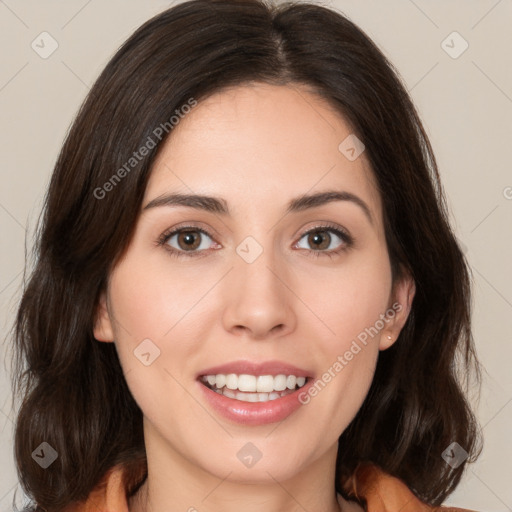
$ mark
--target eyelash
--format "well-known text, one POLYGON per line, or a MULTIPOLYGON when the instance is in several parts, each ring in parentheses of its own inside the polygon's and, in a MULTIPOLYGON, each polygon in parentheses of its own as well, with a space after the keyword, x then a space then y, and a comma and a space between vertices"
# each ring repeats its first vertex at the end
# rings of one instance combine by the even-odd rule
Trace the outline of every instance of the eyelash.
MULTIPOLYGON (((328 224, 317 226, 305 232, 300 236, 299 241, 307 235, 317 232, 331 232, 338 236, 344 243, 337 249, 329 251, 317 250, 310 250, 310 257, 316 258, 322 256, 326 256, 330 258, 352 247, 354 243, 354 238, 346 231, 334 225, 328 224)), ((157 246, 164 246, 171 256, 179 258, 192 258, 205 256, 200 253, 208 251, 181 251, 173 248, 166 244, 173 236, 187 230, 201 233, 209 237, 213 240, 213 236, 206 230, 196 226, 190 225, 186 226, 181 226, 171 231, 167 231, 162 234, 157 241, 157 246)))

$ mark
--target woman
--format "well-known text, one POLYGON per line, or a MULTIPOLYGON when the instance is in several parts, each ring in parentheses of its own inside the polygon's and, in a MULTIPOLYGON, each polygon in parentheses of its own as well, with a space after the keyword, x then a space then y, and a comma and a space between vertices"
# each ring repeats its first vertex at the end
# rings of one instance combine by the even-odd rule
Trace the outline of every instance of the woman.
POLYGON ((20 481, 39 511, 235 510, 414 511, 436 509, 458 485, 466 465, 480 454, 478 426, 457 376, 456 353, 462 351, 464 369, 480 377, 470 329, 470 283, 467 265, 450 228, 434 155, 417 113, 391 64, 361 30, 336 11, 306 3, 272 6, 256 0, 192 0, 165 11, 140 27, 117 52, 92 88, 67 137, 52 176, 39 233, 37 263, 24 292, 17 316, 15 386, 23 398, 15 431, 15 452, 20 481))

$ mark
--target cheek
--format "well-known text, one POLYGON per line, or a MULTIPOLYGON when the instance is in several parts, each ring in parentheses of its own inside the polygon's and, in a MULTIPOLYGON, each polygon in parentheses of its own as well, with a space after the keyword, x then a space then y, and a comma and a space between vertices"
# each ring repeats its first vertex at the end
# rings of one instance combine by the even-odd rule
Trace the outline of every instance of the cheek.
MULTIPOLYGON (((188 367, 182 363, 193 359, 200 348, 199 344, 189 343, 193 334, 186 329, 188 319, 186 315, 201 296, 199 292, 194 293, 195 288, 188 286, 191 280, 184 280, 173 274, 143 257, 136 257, 135 250, 130 256, 135 256, 123 260, 113 272, 110 281, 110 295, 111 309, 114 325, 116 347, 128 387, 135 400, 147 418, 154 424, 161 422, 170 425, 174 424, 173 411, 179 410, 187 416, 190 411, 190 399, 183 387, 189 385, 190 375, 183 376, 188 367)), ((182 442, 181 438, 175 442, 182 442)))
POLYGON ((187 276, 173 269, 172 263, 165 260, 163 264, 134 251, 119 264, 111 275, 110 284, 110 300, 117 351, 128 383, 136 399, 140 398, 141 402, 151 404, 156 398, 151 395, 152 391, 164 389, 180 397, 184 394, 179 382, 183 382, 187 367, 183 365, 183 361, 193 362, 201 350, 201 343, 190 342, 195 339, 203 339, 197 332, 198 326, 195 318, 202 313, 204 304, 198 303, 210 285, 199 272, 187 276))
POLYGON ((185 320, 185 316, 194 306, 204 292, 198 274, 184 277, 177 272, 172 272, 172 262, 163 267, 146 258, 131 258, 123 261, 112 274, 110 286, 111 290, 110 294, 114 317, 117 323, 122 329, 119 334, 124 338, 128 332, 134 341, 146 338, 157 339, 167 338, 174 327, 178 322, 185 320))
POLYGON ((382 327, 381 317, 387 311, 391 289, 391 270, 385 257, 377 257, 379 253, 375 251, 374 255, 370 254, 368 258, 362 259, 353 265, 348 265, 336 273, 321 286, 317 286, 314 293, 307 299, 309 303, 314 304, 315 311, 326 327, 325 333, 331 334, 322 338, 327 342, 326 349, 330 355, 342 353, 350 348, 352 340, 357 339, 364 340, 369 331, 375 336, 375 328, 380 331, 382 327))
MULTIPOLYGON (((313 395, 305 396, 304 401, 310 400, 311 405, 315 410, 315 417, 323 418, 324 423, 331 421, 336 427, 336 435, 341 433, 348 425, 361 406, 371 385, 379 352, 379 341, 383 325, 382 316, 386 314, 391 290, 391 272, 386 252, 376 247, 374 251, 368 251, 365 256, 339 273, 331 282, 322 302, 322 318, 335 334, 322 338, 323 372, 318 376, 317 391, 312 391, 313 395)), ((320 295, 313 300, 321 301, 320 295)))

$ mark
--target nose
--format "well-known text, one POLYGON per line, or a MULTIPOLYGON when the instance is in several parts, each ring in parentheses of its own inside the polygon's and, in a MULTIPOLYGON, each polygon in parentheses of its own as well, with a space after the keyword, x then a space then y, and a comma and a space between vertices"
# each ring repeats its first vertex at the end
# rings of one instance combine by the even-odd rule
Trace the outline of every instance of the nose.
POLYGON ((235 335, 260 340, 283 336, 294 330, 296 326, 296 312, 293 304, 298 300, 291 287, 289 281, 290 272, 286 268, 285 262, 274 256, 271 250, 265 250, 252 262, 237 255, 234 259, 234 267, 227 277, 225 284, 225 291, 226 297, 223 318, 224 329, 235 335))

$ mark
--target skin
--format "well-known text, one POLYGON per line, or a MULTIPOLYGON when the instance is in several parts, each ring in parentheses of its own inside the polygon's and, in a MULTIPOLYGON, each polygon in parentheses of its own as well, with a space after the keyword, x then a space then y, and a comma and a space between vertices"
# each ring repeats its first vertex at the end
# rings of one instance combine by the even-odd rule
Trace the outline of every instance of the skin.
MULTIPOLYGON (((131 243, 110 276, 107 291, 100 299, 94 330, 96 340, 115 343, 130 390, 143 413, 149 478, 130 503, 130 511, 185 511, 193 507, 201 512, 325 510, 362 511, 361 506, 335 496, 334 477, 338 438, 357 413, 370 388, 379 352, 393 345, 408 316, 415 288, 410 276, 393 283, 383 226, 381 201, 365 154, 350 162, 337 148, 352 131, 346 121, 323 100, 303 86, 278 86, 253 84, 225 90, 196 105, 175 127, 158 156, 149 179, 142 207, 161 195, 173 192, 219 195, 228 202, 231 217, 181 206, 161 206, 142 210, 131 243), (282 422, 256 426, 242 426, 213 413, 197 388, 196 375, 208 367, 236 360, 281 360, 312 371, 318 379, 351 345, 356 336, 377 321, 397 301, 403 308, 313 399, 282 422), (164 231, 190 223, 209 231, 212 236, 198 234, 202 256, 175 258, 157 241, 164 231), (348 191, 363 199, 371 213, 371 223, 358 205, 350 201, 334 201, 303 212, 285 214, 285 207, 291 198, 328 189, 348 191), (304 232, 328 222, 346 229, 356 241, 350 248, 333 232, 319 251, 332 253, 313 258, 316 247, 304 232), (132 352, 147 337, 162 351, 150 366, 143 365, 132 352), (247 236, 252 236, 264 250, 253 263, 247 263, 235 250, 247 236), (250 441, 263 455, 251 469, 237 459, 237 452, 250 441), (339 255, 331 252, 345 245, 339 255)), ((187 246, 175 236, 167 244, 186 253, 187 246)))

